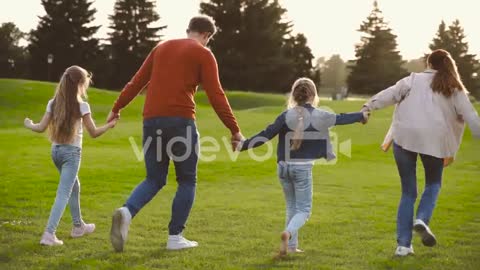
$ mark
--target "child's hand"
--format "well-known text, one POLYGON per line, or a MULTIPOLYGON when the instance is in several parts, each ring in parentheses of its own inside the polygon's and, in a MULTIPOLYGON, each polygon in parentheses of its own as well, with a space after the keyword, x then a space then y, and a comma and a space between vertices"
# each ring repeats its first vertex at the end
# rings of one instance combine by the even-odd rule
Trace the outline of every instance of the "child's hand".
POLYGON ((364 120, 360 122, 365 125, 366 124, 367 124, 371 113, 370 112, 369 110, 365 110, 363 111, 362 111, 364 119, 362 119, 364 120))
POLYGON ((27 117, 27 118, 24 119, 24 126, 29 129, 31 129, 31 128, 33 125, 33 121, 27 117))
POLYGON ((107 125, 109 128, 114 128, 117 123, 118 119, 119 118, 114 118, 114 119, 108 122, 107 125))
POLYGON ((245 140, 244 136, 239 132, 237 133, 232 135, 231 140, 232 150, 235 151, 237 150, 238 146, 239 145, 241 141, 245 140))
POLYGON ((239 140, 241 141, 232 141, 232 147, 234 151, 236 151, 240 152, 241 148, 243 144, 244 140, 239 140))

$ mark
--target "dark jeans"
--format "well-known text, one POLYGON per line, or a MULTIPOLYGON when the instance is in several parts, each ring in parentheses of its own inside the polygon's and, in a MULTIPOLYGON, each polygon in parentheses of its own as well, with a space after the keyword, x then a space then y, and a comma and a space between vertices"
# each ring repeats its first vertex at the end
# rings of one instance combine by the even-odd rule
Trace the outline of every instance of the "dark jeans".
POLYGON ((198 155, 198 134, 194 120, 178 117, 157 117, 159 118, 149 119, 144 121, 143 134, 144 156, 147 176, 145 180, 136 187, 128 199, 125 205, 129 210, 133 217, 149 202, 166 183, 170 160, 175 164, 176 178, 178 184, 177 191, 172 206, 172 213, 171 220, 169 224, 169 235, 175 235, 180 234, 184 229, 187 220, 194 201, 196 186, 196 182, 198 155))
MULTIPOLYGON (((409 247, 411 243, 412 237, 414 210, 414 206, 417 196, 417 188, 416 165, 418 153, 412 152, 404 149, 400 146, 394 143, 394 155, 400 176, 402 189, 402 194, 398 210, 397 223, 397 242, 399 246, 409 247)), ((425 188, 418 206, 416 218, 421 220, 428 224, 433 213, 441 186, 443 167, 443 159, 423 154, 419 154, 425 170, 425 188)))

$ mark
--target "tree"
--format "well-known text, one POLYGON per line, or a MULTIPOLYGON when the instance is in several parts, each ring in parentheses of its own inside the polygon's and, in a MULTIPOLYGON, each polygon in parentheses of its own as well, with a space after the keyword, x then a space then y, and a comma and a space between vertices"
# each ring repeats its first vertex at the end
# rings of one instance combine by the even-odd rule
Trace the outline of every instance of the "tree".
POLYGON ((407 74, 406 70, 402 66, 404 62, 397 49, 396 36, 392 32, 392 30, 385 21, 376 1, 375 0, 373 10, 358 30, 364 34, 361 39, 361 43, 356 46, 356 59, 347 80, 349 91, 354 93, 363 94, 373 94, 393 84, 407 74))
POLYGON ((456 61, 460 75, 463 81, 465 86, 476 98, 480 98, 480 77, 478 76, 480 73, 480 61, 476 60, 476 55, 468 53, 469 48, 468 43, 465 39, 464 29, 461 26, 459 20, 455 20, 447 29, 444 20, 440 24, 437 33, 429 47, 431 50, 442 49, 446 50, 451 54, 452 58, 456 61))
POLYGON ((25 68, 26 56, 25 48, 21 47, 19 44, 20 40, 24 38, 25 34, 19 30, 15 24, 10 22, 0 24, 0 77, 21 77, 25 76, 26 70, 25 68))
POLYGON ((114 8, 114 13, 109 17, 111 21, 110 27, 113 31, 109 34, 111 59, 113 75, 110 86, 114 88, 118 88, 123 87, 125 83, 129 81, 141 65, 148 54, 157 44, 162 36, 157 33, 167 27, 165 26, 151 26, 151 24, 156 22, 161 18, 155 10, 155 1, 149 0, 116 0, 114 8))
POLYGON ((347 73, 347 65, 339 55, 334 55, 324 63, 322 71, 322 85, 327 88, 333 89, 337 94, 342 88, 346 86, 347 73))
POLYGON ((414 59, 410 60, 403 65, 404 68, 409 72, 421 72, 425 70, 426 68, 426 59, 422 57, 423 58, 414 59))
POLYGON ((285 45, 286 49, 286 55, 288 58, 293 60, 293 70, 291 71, 295 78, 306 76, 310 77, 310 75, 313 71, 312 70, 312 60, 314 57, 311 50, 308 46, 307 39, 304 35, 300 33, 295 36, 293 36, 287 40, 285 45))
POLYGON ((291 23, 284 20, 286 10, 280 5, 278 0, 211 0, 206 2, 202 2, 200 6, 200 12, 212 17, 216 22, 218 31, 210 45, 218 61, 222 83, 228 88, 259 91, 285 92, 290 86, 296 76, 312 76, 311 61, 313 57, 310 50, 306 44, 307 40, 304 35, 291 36, 291 23))
POLYGON ((57 80, 67 67, 73 65, 79 65, 87 69, 91 70, 93 61, 97 55, 98 40, 92 36, 99 30, 99 26, 91 26, 96 10, 90 7, 93 2, 86 0, 66 0, 62 1, 52 0, 40 0, 45 10, 46 15, 40 17, 39 23, 36 29, 31 32, 30 37, 30 44, 28 47, 31 57, 30 65, 33 78, 43 80, 57 80), (47 60, 49 55, 53 56, 53 62, 48 65, 47 60))

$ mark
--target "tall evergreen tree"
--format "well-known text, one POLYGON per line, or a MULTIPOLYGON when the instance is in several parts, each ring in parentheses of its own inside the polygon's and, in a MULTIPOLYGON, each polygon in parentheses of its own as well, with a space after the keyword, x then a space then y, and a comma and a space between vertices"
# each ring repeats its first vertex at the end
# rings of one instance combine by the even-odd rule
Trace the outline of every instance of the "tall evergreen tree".
POLYGON ((28 48, 31 58, 30 62, 32 75, 33 79, 50 80, 57 80, 67 67, 71 65, 80 65, 87 69, 91 69, 91 64, 97 53, 98 40, 93 37, 99 28, 99 26, 91 26, 96 10, 91 7, 92 1, 84 0, 65 0, 61 1, 53 0, 40 0, 45 10, 46 15, 40 17, 39 23, 36 29, 31 32, 30 37, 30 44, 28 48), (46 60, 50 54, 53 56, 53 62, 50 66, 46 60))
POLYGON ((123 87, 126 82, 133 76, 149 53, 153 48, 160 41, 161 35, 158 34, 159 31, 166 28, 166 26, 152 26, 151 24, 156 22, 161 18, 155 10, 155 1, 151 0, 116 0, 114 8, 114 14, 110 16, 112 31, 109 38, 111 45, 110 51, 111 55, 112 70, 111 87, 116 88, 123 87))
POLYGON ((306 76, 310 77, 312 72, 312 60, 314 57, 311 50, 308 46, 307 39, 304 34, 301 33, 294 36, 287 40, 285 47, 286 51, 286 55, 288 58, 293 60, 293 70, 291 71, 295 78, 306 76))
POLYGON ((300 75, 307 76, 311 74, 311 52, 307 46, 305 37, 301 35, 295 37, 291 36, 291 23, 284 20, 286 11, 280 4, 278 0, 211 0, 207 2, 202 2, 200 8, 201 13, 211 16, 216 22, 219 31, 211 42, 211 48, 217 58, 220 68, 220 76, 223 84, 228 88, 259 91, 274 91, 283 92, 287 90, 295 77, 308 68, 308 72, 300 75), (294 57, 290 56, 296 51, 300 53, 294 57), (309 68, 304 67, 310 64, 309 68))
POLYGON ((451 54, 453 59, 456 61, 460 75, 463 81, 465 86, 475 97, 480 98, 480 62, 476 59, 476 55, 468 53, 469 48, 468 43, 465 39, 464 29, 461 26, 459 20, 455 20, 447 29, 444 20, 440 24, 437 33, 429 47, 431 50, 442 49, 446 50, 451 54))
POLYGON ((364 34, 359 45, 356 46, 356 59, 347 81, 350 92, 362 94, 373 94, 393 84, 407 74, 406 70, 402 66, 404 62, 397 49, 396 36, 392 32, 392 30, 385 21, 376 1, 375 0, 373 10, 358 30, 364 34))
POLYGON ((15 23, 10 22, 0 24, 0 77, 24 77, 26 72, 26 53, 25 48, 19 45, 20 40, 24 38, 25 34, 19 30, 15 23))

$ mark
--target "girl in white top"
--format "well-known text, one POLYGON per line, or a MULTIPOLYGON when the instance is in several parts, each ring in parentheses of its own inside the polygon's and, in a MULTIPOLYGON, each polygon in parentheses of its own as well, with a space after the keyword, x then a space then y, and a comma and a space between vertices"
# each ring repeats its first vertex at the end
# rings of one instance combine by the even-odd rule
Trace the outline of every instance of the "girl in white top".
POLYGON ((61 174, 56 196, 45 231, 39 244, 51 246, 64 244, 54 235, 67 204, 69 204, 73 222, 72 237, 80 237, 87 233, 92 233, 95 228, 95 224, 87 224, 82 220, 79 197, 80 193, 80 185, 78 174, 80 165, 83 131, 82 122, 92 138, 98 137, 116 125, 116 119, 97 129, 91 115, 89 104, 83 100, 90 83, 90 75, 83 68, 76 66, 71 66, 64 72, 58 85, 53 99, 48 102, 46 112, 39 124, 35 124, 27 117, 24 122, 25 127, 39 133, 44 132, 48 127, 52 146, 52 160, 61 174))
POLYGON ((377 94, 364 106, 364 110, 375 110, 396 104, 392 126, 388 136, 393 140, 394 154, 401 180, 402 190, 402 195, 398 211, 397 224, 397 248, 395 254, 399 256, 404 256, 414 253, 411 245, 412 229, 419 233, 425 246, 432 246, 436 244, 436 239, 428 226, 431 217, 437 200, 441 185, 444 164, 444 160, 455 156, 461 142, 464 130, 465 122, 469 125, 473 135, 480 138, 480 119, 475 109, 469 100, 466 89, 461 81, 455 62, 447 51, 441 50, 435 50, 427 59, 429 69, 421 73, 414 73, 398 82, 393 86, 377 94), (413 220, 415 203, 417 194, 416 177, 416 162, 419 154, 425 169, 426 186, 417 210, 415 223, 413 220))

